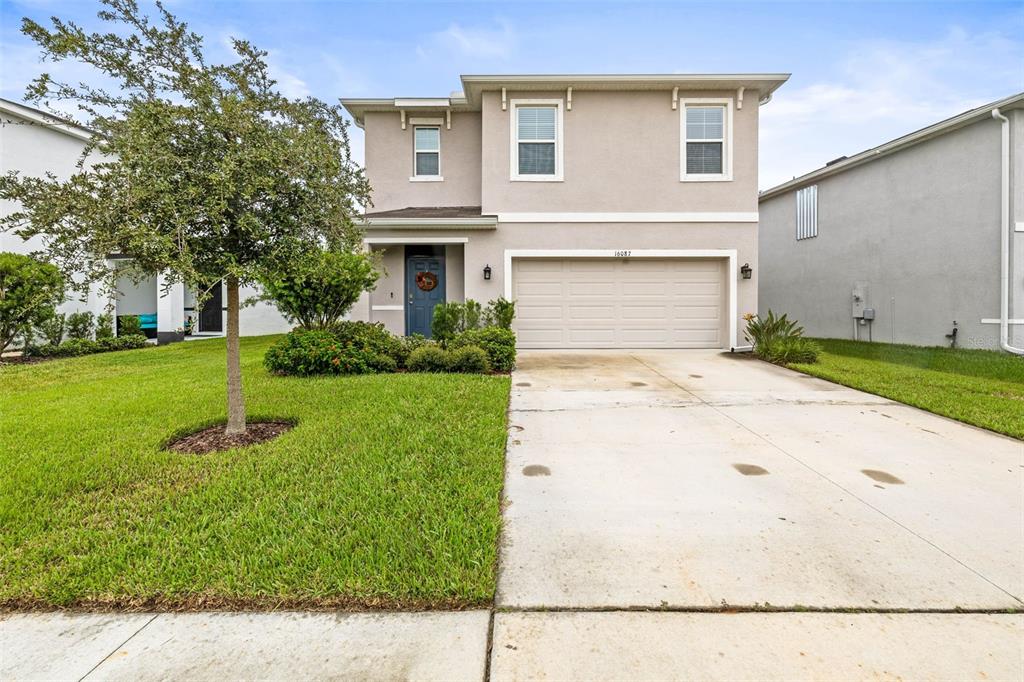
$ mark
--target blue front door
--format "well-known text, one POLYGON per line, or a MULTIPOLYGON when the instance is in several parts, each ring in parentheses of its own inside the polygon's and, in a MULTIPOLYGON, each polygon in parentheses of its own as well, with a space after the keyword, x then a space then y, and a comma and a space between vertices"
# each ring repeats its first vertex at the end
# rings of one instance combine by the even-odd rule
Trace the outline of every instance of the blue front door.
POLYGON ((409 256, 406 261, 406 290, 407 294, 406 315, 406 335, 419 334, 429 338, 431 334, 431 324, 434 306, 445 301, 445 273, 444 258, 439 256, 409 256))

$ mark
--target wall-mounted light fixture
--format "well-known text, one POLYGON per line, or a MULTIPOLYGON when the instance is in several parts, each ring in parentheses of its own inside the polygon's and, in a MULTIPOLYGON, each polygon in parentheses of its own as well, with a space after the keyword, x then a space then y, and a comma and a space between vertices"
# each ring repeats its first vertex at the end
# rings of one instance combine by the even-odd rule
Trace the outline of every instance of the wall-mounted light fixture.
POLYGON ((484 280, 490 280, 491 278, 492 270, 488 263, 483 269, 483 274, 484 280))
POLYGON ((748 263, 744 263, 740 269, 741 275, 743 279, 748 280, 752 278, 752 269, 748 263))

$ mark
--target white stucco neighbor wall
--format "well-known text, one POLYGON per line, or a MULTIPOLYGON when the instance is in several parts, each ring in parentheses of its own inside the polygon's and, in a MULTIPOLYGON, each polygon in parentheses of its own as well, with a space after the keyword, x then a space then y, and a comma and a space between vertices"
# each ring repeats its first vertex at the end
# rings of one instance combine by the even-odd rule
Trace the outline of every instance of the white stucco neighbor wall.
MULTIPOLYGON (((15 170, 26 176, 42 177, 49 172, 62 179, 68 178, 75 172, 86 142, 51 126, 39 124, 5 109, 0 115, 4 123, 0 133, 0 173, 15 170)), ((159 313, 158 325, 161 332, 173 332, 182 327, 184 320, 187 295, 180 284, 166 295, 160 287, 155 275, 136 284, 126 277, 120 278, 116 298, 117 314, 159 313)), ((261 302, 242 310, 240 317, 240 334, 247 335, 283 333, 292 327, 273 305, 261 302)), ((70 299, 60 308, 62 312, 90 311, 98 315, 107 310, 111 301, 94 287, 82 302, 77 294, 69 292, 70 299)), ((43 239, 37 237, 27 241, 11 233, 0 233, 0 250, 26 254, 44 249, 43 239)), ((7 215, 18 207, 13 202, 1 201, 0 213, 7 215)), ((256 295, 256 289, 245 287, 240 294, 243 301, 256 295)))

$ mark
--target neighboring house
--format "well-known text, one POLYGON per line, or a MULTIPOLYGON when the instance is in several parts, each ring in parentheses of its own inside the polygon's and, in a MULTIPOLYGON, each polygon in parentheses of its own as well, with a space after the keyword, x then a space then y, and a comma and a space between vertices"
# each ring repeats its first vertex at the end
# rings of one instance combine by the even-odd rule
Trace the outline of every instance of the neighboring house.
POLYGON ((344 99, 342 103, 365 133, 366 171, 373 189, 374 207, 366 214, 367 247, 381 252, 387 275, 352 315, 383 323, 396 334, 429 333, 432 309, 439 301, 488 300, 503 296, 517 303, 516 331, 521 348, 733 348, 742 346, 741 315, 757 311, 757 171, 758 109, 789 76, 785 74, 747 75, 618 75, 462 76, 463 92, 440 98, 344 99))
MULTIPOLYGON (((75 293, 61 309, 65 312, 88 310, 98 315, 112 309, 116 315, 157 315, 157 338, 162 342, 181 340, 190 317, 195 335, 223 335, 226 323, 224 284, 215 286, 205 304, 197 309, 194 294, 188 286, 178 283, 165 290, 164 276, 154 275, 136 283, 127 277, 120 277, 113 302, 94 287, 82 302, 75 293)), ((41 177, 50 172, 63 179, 73 174, 91 134, 89 130, 22 104, 0 99, 0 172, 5 173, 14 170, 28 176, 41 177)), ((241 309, 240 332, 243 336, 285 332, 291 327, 273 305, 261 302, 241 309)), ((15 234, 0 232, 0 251, 29 253, 43 249, 43 240, 37 237, 26 242, 15 234)), ((259 293, 254 288, 244 287, 241 292, 242 301, 259 293)), ((6 215, 14 210, 14 205, 4 200, 0 206, 0 212, 6 215)), ((123 256, 111 254, 107 257, 112 266, 123 256)))
POLYGON ((815 171, 763 192, 760 197, 760 311, 784 312, 801 321, 809 335, 925 345, 941 345, 1010 350, 1024 346, 1024 92, 962 114, 848 158, 843 157, 815 171))

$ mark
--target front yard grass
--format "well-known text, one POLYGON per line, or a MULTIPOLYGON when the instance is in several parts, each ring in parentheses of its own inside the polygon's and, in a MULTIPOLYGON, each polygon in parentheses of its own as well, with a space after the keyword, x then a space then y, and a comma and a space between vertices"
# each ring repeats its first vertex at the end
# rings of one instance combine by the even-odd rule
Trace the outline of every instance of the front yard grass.
POLYGON ((0 608, 81 606, 125 608, 368 607, 395 608, 458 607, 485 604, 493 598, 509 385, 507 376, 400 374, 298 379, 271 376, 262 368, 262 356, 275 337, 242 339, 242 360, 249 419, 294 419, 298 426, 272 441, 248 448, 207 455, 184 455, 161 450, 168 438, 226 419, 224 341, 194 341, 159 348, 0 368, 0 608))
POLYGON ((995 351, 924 347, 832 339, 815 339, 824 348, 817 364, 793 364, 794 369, 857 389, 886 397, 970 424, 1018 438, 1024 439, 1024 358, 995 351))

